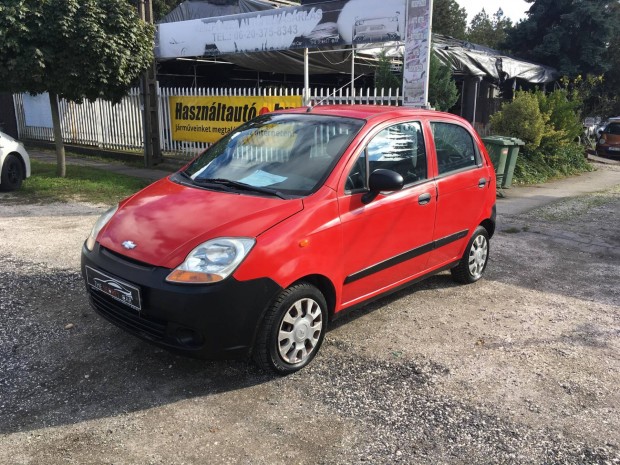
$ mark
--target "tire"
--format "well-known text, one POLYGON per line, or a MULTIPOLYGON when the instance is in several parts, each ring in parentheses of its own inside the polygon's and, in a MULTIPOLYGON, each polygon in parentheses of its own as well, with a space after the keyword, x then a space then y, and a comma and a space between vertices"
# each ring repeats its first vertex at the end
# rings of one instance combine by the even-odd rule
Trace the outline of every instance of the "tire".
POLYGON ((254 360, 262 369, 274 371, 281 375, 289 374, 297 371, 310 363, 318 351, 324 338, 327 324, 327 305, 323 294, 313 285, 306 283, 299 283, 284 290, 268 310, 266 314, 257 338, 253 354, 254 360))
POLYGON ((19 158, 13 154, 9 154, 4 161, 0 175, 0 190, 5 191, 10 191, 18 189, 21 185, 24 178, 24 172, 23 167, 19 158))
POLYGON ((487 230, 483 226, 478 226, 472 236, 458 265, 451 269, 452 276, 455 281, 460 283, 467 284, 473 283, 479 280, 482 276, 487 266, 489 254, 489 238, 487 230))

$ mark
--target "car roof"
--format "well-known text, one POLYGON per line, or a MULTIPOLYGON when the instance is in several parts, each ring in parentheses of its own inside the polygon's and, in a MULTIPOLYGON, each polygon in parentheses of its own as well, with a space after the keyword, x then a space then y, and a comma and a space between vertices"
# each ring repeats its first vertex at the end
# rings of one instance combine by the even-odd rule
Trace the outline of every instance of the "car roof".
POLYGON ((461 118, 455 115, 432 110, 418 109, 407 107, 383 105, 316 105, 312 107, 304 107, 287 110, 284 112, 295 113, 305 113, 362 119, 369 120, 377 118, 383 120, 405 116, 403 117, 439 116, 448 117, 460 120, 461 118))

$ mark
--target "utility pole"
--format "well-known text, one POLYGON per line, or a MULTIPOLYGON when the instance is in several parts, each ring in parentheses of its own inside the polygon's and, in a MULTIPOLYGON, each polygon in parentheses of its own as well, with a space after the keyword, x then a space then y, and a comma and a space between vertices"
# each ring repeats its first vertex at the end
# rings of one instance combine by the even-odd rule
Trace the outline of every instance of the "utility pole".
MULTIPOLYGON (((151 167, 163 161, 161 151, 159 125, 157 87, 156 70, 156 62, 154 60, 142 76, 140 82, 143 123, 144 157, 144 162, 146 167, 151 167)), ((139 10, 140 18, 150 24, 154 24, 151 0, 139 0, 139 10)))

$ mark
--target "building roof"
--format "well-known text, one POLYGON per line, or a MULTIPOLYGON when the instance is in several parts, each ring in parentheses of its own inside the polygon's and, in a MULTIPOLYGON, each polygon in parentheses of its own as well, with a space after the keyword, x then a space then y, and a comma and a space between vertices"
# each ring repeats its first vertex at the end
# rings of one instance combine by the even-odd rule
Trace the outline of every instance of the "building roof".
MULTIPOLYGON (((478 76, 500 82, 514 78, 537 84, 552 82, 558 78, 558 73, 554 68, 508 56, 497 50, 439 34, 433 34, 432 39, 433 50, 441 61, 452 69, 454 74, 466 76, 478 76)), ((183 21, 202 18, 209 18, 271 9, 288 4, 286 0, 187 0, 162 19, 160 23, 183 21)), ((239 66, 260 71, 290 74, 304 74, 303 51, 299 50, 225 54, 221 58, 239 66)), ((310 73, 317 74, 350 73, 351 69, 351 52, 342 49, 334 51, 327 47, 320 52, 311 54, 309 60, 310 73)), ((372 73, 382 50, 388 50, 387 56, 397 61, 401 61, 404 47, 402 42, 392 42, 381 46, 371 45, 356 46, 356 73, 372 73)))

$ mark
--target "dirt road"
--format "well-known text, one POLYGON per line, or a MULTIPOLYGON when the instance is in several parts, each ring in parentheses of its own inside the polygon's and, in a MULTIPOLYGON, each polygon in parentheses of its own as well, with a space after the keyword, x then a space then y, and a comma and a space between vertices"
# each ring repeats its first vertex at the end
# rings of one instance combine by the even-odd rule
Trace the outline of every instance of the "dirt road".
POLYGON ((591 184, 575 197, 551 198, 518 208, 509 201, 498 201, 500 227, 491 242, 491 259, 486 278, 471 286, 457 286, 447 272, 369 305, 338 322, 327 335, 323 348, 310 367, 283 379, 262 373, 249 362, 207 362, 177 357, 131 337, 100 318, 89 307, 79 270, 80 247, 102 207, 80 204, 22 205, 4 193, 0 198, 0 464, 367 464, 620 463, 620 308, 620 168, 599 167, 610 181, 605 188, 591 184))

